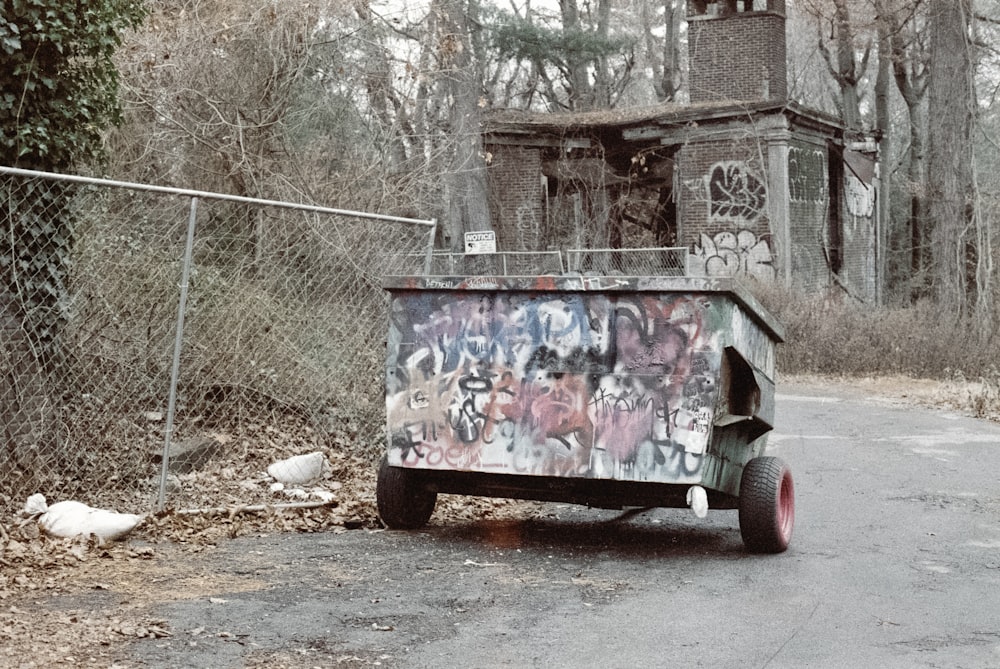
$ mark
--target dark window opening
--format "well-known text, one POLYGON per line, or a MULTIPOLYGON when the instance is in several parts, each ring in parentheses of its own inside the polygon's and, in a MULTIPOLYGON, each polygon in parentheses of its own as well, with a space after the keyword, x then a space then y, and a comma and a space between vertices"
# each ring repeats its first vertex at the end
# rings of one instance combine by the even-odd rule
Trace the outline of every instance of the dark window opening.
POLYGON ((842 156, 839 147, 831 146, 828 152, 829 198, 829 211, 827 225, 827 262, 832 273, 839 274, 842 268, 843 256, 842 212, 844 193, 844 180, 845 176, 842 156))
POLYGON ((629 156, 629 170, 628 186, 622 195, 622 216, 626 227, 625 236, 625 246, 636 248, 677 246, 678 236, 678 204, 675 189, 676 173, 675 156, 677 147, 666 147, 629 156))

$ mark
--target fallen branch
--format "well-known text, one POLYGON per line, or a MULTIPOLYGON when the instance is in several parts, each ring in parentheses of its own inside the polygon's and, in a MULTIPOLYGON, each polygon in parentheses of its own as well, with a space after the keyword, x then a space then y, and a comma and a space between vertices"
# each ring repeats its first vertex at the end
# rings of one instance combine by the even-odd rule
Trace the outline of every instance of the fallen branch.
POLYGON ((306 502, 301 502, 281 504, 264 504, 237 506, 177 510, 172 512, 177 515, 226 515, 233 516, 245 513, 256 513, 283 510, 315 509, 325 507, 335 507, 339 505, 339 501, 331 500, 330 501, 306 502))

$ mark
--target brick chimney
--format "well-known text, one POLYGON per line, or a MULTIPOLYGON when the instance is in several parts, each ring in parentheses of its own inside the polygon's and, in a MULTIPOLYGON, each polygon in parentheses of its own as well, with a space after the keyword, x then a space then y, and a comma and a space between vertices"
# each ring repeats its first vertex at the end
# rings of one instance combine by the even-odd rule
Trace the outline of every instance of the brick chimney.
POLYGON ((688 0, 689 77, 691 102, 754 101, 783 101, 787 100, 786 23, 785 0, 688 0))

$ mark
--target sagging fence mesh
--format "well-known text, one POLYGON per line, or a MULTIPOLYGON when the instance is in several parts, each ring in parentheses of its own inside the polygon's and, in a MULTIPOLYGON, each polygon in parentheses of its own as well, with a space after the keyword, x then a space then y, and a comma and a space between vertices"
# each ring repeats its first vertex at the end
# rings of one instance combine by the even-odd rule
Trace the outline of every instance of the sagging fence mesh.
POLYGON ((149 511, 165 495, 173 508, 274 502, 272 489, 258 475, 277 459, 333 449, 374 453, 383 446, 384 420, 383 382, 386 296, 381 287, 382 276, 418 273, 433 242, 433 222, 41 174, 0 168, 0 328, 0 511, 16 512, 30 493, 42 492, 52 499, 74 499, 99 506, 149 511), (163 452, 169 454, 169 476, 160 476, 163 452))

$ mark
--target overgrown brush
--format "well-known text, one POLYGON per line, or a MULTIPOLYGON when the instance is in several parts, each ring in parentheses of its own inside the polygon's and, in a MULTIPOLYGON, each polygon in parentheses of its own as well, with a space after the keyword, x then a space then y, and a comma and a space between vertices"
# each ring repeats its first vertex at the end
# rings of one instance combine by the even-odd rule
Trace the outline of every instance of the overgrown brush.
POLYGON ((933 303, 926 301, 903 307, 877 307, 861 304, 839 295, 804 294, 774 285, 756 284, 752 291, 786 328, 786 342, 777 348, 778 370, 786 374, 817 374, 848 377, 896 375, 939 380, 955 387, 964 397, 963 405, 981 417, 1000 416, 1000 370, 989 361, 1000 360, 1000 339, 995 335, 984 341, 980 340, 968 318, 953 320, 943 318, 933 303))

